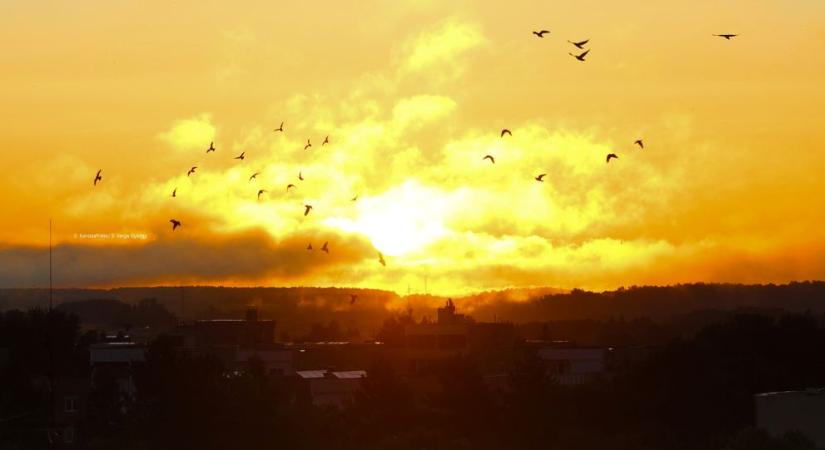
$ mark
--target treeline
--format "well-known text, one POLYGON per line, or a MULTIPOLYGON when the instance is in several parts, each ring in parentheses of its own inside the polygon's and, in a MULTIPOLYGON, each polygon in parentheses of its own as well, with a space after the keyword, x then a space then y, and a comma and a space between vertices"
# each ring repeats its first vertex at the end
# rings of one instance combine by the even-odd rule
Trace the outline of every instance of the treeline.
POLYGON ((526 302, 497 302, 479 306, 474 313, 477 317, 497 317, 520 323, 539 320, 628 319, 647 317, 657 320, 704 310, 726 311, 747 308, 801 312, 825 312, 825 282, 811 282, 798 282, 780 285, 705 284, 701 283, 658 287, 654 286, 631 287, 599 293, 575 289, 569 293, 548 295, 526 302))

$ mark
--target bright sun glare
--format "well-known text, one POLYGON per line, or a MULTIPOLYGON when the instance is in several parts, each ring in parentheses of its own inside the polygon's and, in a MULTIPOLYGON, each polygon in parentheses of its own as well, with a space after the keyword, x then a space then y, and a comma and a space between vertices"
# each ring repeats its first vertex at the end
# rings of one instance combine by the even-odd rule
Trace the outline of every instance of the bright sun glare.
POLYGON ((407 181, 402 185, 376 197, 370 197, 359 200, 357 217, 353 219, 333 218, 326 221, 331 225, 346 231, 359 233, 367 237, 378 250, 387 255, 400 256, 419 250, 445 236, 448 232, 443 223, 444 217, 448 209, 443 195, 435 189, 424 187, 413 181, 407 181))

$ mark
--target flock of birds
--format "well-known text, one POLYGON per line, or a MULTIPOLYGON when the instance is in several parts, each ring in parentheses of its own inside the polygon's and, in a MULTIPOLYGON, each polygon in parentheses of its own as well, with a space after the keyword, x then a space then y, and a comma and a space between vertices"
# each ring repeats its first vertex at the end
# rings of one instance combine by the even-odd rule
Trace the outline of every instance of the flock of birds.
MULTIPOLYGON (((567 41, 573 46, 582 51, 581 53, 568 53, 572 57, 581 62, 585 62, 590 49, 584 47, 590 42, 589 38, 581 41, 567 41)), ((102 169, 98 169, 92 184, 96 186, 103 180, 102 169)), ((173 218, 169 220, 174 231, 183 225, 179 220, 173 218)), ((713 36, 729 40, 739 35, 736 34, 714 34, 713 36)), ((545 34, 550 34, 549 30, 532 31, 537 38, 544 38, 545 34)), ((313 209, 312 204, 304 204, 303 216, 308 216, 313 209)), ((513 135, 510 129, 505 128, 500 131, 500 138, 513 135)), ((612 160, 620 157, 615 153, 608 153, 604 161, 608 163, 612 160)), ((634 140, 634 144, 641 150, 645 147, 642 138, 634 140)), ((547 174, 542 172, 533 178, 538 182, 543 182, 547 174)), ((206 154, 216 152, 214 142, 210 142, 209 146, 206 150, 206 154)), ((386 266, 386 262, 382 253, 378 252, 378 261, 382 266, 386 266)), ((192 166, 187 172, 187 178, 196 173, 198 166, 192 166)), ((325 241, 320 250, 329 254, 329 242, 325 241)), ((245 161, 246 156, 244 150, 233 160, 245 161)), ((487 154, 482 158, 495 164, 495 159, 493 155, 487 154)), ((269 191, 260 188, 257 192, 257 200, 269 191)), ((272 131, 284 133, 284 122, 281 122, 279 127, 272 131)), ((313 146, 309 137, 303 148, 307 150, 313 146)), ((330 144, 328 135, 322 140, 321 147, 330 144)), ((256 179, 260 173, 255 171, 249 178, 250 182, 256 179)), ((298 187, 290 182, 286 187, 287 192, 298 187)), ((357 298, 356 294, 351 294, 350 304, 354 304, 357 298)), ((177 186, 172 191, 171 197, 177 197, 177 186)), ((302 182, 304 178, 300 170, 297 179, 302 182)), ((314 249, 310 242, 305 249, 309 251, 314 249)), ((357 201, 359 195, 355 195, 350 201, 357 201)))

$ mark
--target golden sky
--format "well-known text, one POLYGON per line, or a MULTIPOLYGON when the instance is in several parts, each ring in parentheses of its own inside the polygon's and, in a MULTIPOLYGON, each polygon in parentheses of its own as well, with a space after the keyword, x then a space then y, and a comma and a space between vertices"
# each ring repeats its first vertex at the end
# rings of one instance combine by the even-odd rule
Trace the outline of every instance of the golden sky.
POLYGON ((817 0, 781 1, 497 1, 104 2, 2 2, 0 16, 0 287, 33 287, 47 284, 48 219, 53 218, 57 286, 102 286, 189 283, 241 285, 354 286, 421 292, 426 277, 430 292, 453 294, 514 286, 604 289, 625 285, 701 281, 774 282, 825 277, 825 2, 817 0), (569 41, 590 39, 587 62, 575 61, 569 41), (552 31, 541 40, 530 33, 541 28, 552 31), (102 169, 103 182, 91 186, 96 170, 102 169), (729 42, 711 34, 740 33, 729 42), (386 255, 387 267, 378 264, 377 251, 386 255), (184 224, 172 233, 171 217, 184 224), (317 251, 328 240, 330 255, 317 251), (620 156, 606 165, 606 153, 620 156), (284 120, 284 133, 272 132, 284 120), (315 208, 304 217, 305 202, 315 208), (212 140, 217 151, 204 153, 212 140), (632 143, 644 138, 643 151, 632 143), (543 184, 532 178, 546 172, 543 184))

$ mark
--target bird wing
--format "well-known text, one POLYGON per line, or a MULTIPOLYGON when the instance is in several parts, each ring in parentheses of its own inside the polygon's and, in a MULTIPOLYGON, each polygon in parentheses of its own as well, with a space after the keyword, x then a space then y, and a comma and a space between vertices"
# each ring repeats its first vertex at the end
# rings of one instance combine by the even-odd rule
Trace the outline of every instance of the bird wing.
POLYGON ((590 51, 589 49, 585 51, 580 55, 579 56, 580 58, 584 58, 589 52, 590 51))

